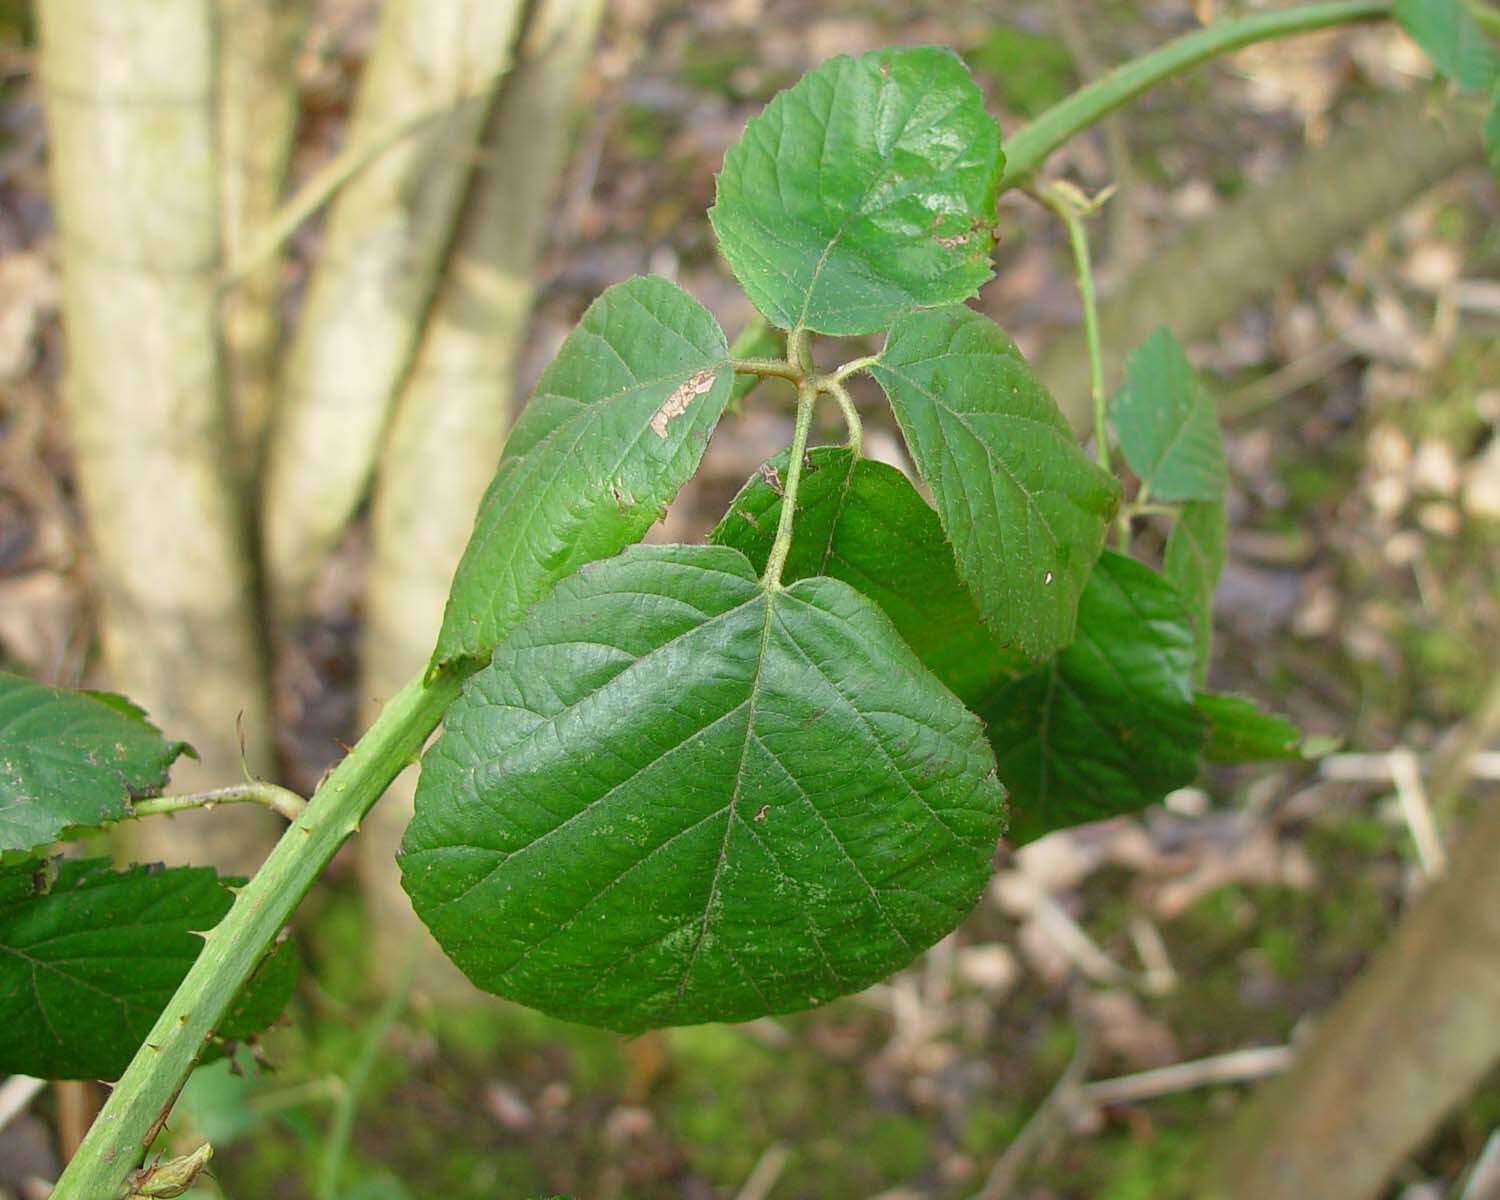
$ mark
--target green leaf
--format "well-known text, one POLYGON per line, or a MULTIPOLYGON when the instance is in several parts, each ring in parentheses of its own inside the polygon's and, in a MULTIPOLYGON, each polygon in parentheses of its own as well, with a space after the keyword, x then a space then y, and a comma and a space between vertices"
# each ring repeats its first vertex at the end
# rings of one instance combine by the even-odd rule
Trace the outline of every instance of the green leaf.
POLYGON ((1205 674, 1211 650, 1213 601, 1225 560, 1226 516, 1222 501, 1191 501, 1183 505, 1169 533, 1164 555, 1163 574, 1179 591, 1188 608, 1196 635, 1196 677, 1200 682, 1205 674))
POLYGON ((96 826, 129 817, 132 800, 161 793, 175 759, 189 750, 185 743, 165 739, 140 710, 119 696, 53 689, 14 675, 0 673, 0 852, 23 851, 50 844, 71 828, 96 826))
POLYGON ((1199 691, 1195 694, 1195 706, 1208 725, 1208 738, 1203 753, 1206 761, 1224 764, 1241 764, 1265 761, 1300 759, 1307 757, 1302 732, 1287 718, 1263 711, 1254 700, 1243 696, 1199 691))
MULTIPOLYGON (((843 447, 819 447, 807 453, 799 493, 793 540, 783 571, 783 582, 822 575, 844 581, 877 603, 924 665, 966 703, 989 693, 1012 672, 1030 664, 1020 655, 1002 650, 981 623, 972 598, 961 581, 935 512, 897 468, 859 457, 843 447)), ((709 539, 742 551, 758 572, 764 571, 783 504, 780 480, 785 476, 789 456, 784 452, 751 477, 709 539)))
POLYGON ((1193 704, 1194 641, 1189 617, 1175 589, 1147 566, 1106 550, 1090 577, 1080 605, 1077 639, 1048 663, 1007 684, 976 709, 987 725, 1003 782, 1014 806, 1010 840, 1019 844, 1056 829, 1146 808, 1195 778, 1205 730, 1193 704))
POLYGON ((745 556, 725 547, 641 546, 585 568, 552 591, 496 650, 492 665, 471 677, 427 755, 401 859, 404 887, 442 947, 478 986, 560 1017, 628 1032, 670 1024, 740 1020, 815 1006, 884 977, 958 925, 985 885, 1005 806, 979 722, 923 668, 876 606, 841 582, 820 577, 765 591, 745 556))
POLYGON ((727 152, 709 215, 725 259, 756 307, 775 325, 840 335, 883 331, 896 316, 918 306, 955 302, 971 296, 990 278, 995 194, 1004 163, 998 130, 963 62, 948 49, 923 47, 879 49, 855 59, 843 55, 829 60, 773 99, 727 152))
MULTIPOLYGON (((124 1069, 187 972, 202 946, 201 932, 211 929, 227 912, 233 896, 211 869, 134 867, 116 872, 107 859, 32 862, 0 869, 0 1070, 51 1078, 116 1078, 124 1069)), ((290 960, 277 953, 252 979, 225 1028, 240 1038, 274 1020, 291 989, 290 960)))
POLYGON ((1154 332, 1127 358, 1124 383, 1111 400, 1110 413, 1121 449, 1130 468, 1150 487, 1151 498, 1162 501, 1219 500, 1227 487, 1227 471, 1214 403, 1174 336, 1163 327, 1154 332))
POLYGON ((964 306, 913 313, 897 321, 872 372, 888 396, 918 471, 932 490, 941 522, 954 549, 959 573, 972 592, 982 616, 1001 643, 1042 659, 1072 639, 1078 600, 1119 500, 1117 484, 1083 454, 1060 410, 1009 339, 991 320, 964 306))
POLYGON ((553 584, 587 562, 611 555, 642 536, 698 466, 710 435, 728 402, 733 381, 724 334, 710 312, 677 286, 659 277, 636 277, 607 289, 589 308, 542 377, 507 442, 501 465, 481 504, 475 528, 455 576, 433 662, 434 668, 457 658, 481 659, 553 584))
POLYGON ((1500 55, 1468 10, 1463 0, 1396 0, 1393 14, 1396 20, 1429 57, 1439 71, 1463 91, 1485 91, 1493 87, 1500 76, 1500 55))

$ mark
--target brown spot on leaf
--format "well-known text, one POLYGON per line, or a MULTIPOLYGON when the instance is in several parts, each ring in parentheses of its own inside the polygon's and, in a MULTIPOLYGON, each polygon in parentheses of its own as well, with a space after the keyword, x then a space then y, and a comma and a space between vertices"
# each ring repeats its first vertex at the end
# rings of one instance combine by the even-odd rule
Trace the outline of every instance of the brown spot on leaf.
POLYGON ((779 474, 773 464, 766 462, 758 469, 758 473, 768 487, 778 496, 784 495, 784 489, 779 474))
POLYGON ((659 438, 665 439, 668 435, 670 422, 685 412, 693 399, 710 391, 715 383, 715 371, 705 368, 688 377, 670 393, 650 420, 650 427, 659 438))
POLYGON ((769 806, 763 804, 754 815, 752 819, 757 822, 763 822, 766 818, 769 806))

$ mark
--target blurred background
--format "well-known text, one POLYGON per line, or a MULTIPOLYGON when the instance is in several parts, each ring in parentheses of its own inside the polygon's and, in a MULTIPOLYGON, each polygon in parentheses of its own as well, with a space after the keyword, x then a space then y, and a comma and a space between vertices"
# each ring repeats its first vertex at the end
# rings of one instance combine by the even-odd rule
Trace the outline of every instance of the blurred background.
MULTIPOLYGON (((1377 953, 1495 799, 1500 762, 1500 199, 1471 113, 1444 93, 1417 48, 1386 22, 1249 49, 1160 87, 1053 156, 1046 172, 1113 195, 1092 224, 1113 387, 1122 355, 1159 323, 1190 345, 1218 399, 1231 464, 1230 539, 1210 684, 1256 697, 1340 746, 1320 763, 1219 770, 1145 815, 1066 831, 999 858, 994 884, 962 928, 889 982, 811 1014, 621 1038, 551 1020, 473 992, 415 929, 391 863, 412 781, 401 784, 309 897, 290 932, 306 969, 288 1017, 256 1046, 194 1075, 161 1144, 182 1153, 211 1138, 217 1155, 193 1197, 377 1200, 568 1195, 582 1199, 1190 1197, 1257 1080, 1285 1071, 1294 1048, 1377 953)), ((1212 19, 1257 8, 1219 0, 615 0, 44 0, 0 2, 0 666, 55 684, 119 687, 202 754, 178 787, 236 780, 241 762, 306 793, 430 647, 446 586, 515 409, 586 305, 606 286, 643 271, 675 278, 736 333, 752 312, 717 255, 705 216, 724 149, 768 98, 826 57, 894 43, 946 43, 963 54, 1008 133, 1105 69, 1212 19)), ((978 301, 1028 353, 1072 416, 1087 407, 1076 289, 1062 231, 1042 207, 1016 191, 1002 198, 997 276, 978 301)), ((1458 1104, 1434 1102, 1371 1190, 1301 1194, 1500 1197, 1500 1039, 1480 1030, 1458 1104)), ((790 439, 789 396, 773 382, 750 394, 651 538, 699 541, 746 478, 790 439)), ((58 1084, 0 1110, 0 1196, 41 1196, 100 1103, 101 1084, 58 1084)), ((221 812, 136 830, 141 855, 252 870, 277 830, 270 814, 221 812)), ((872 389, 859 392, 869 453, 905 467, 887 410, 872 389)), ((1432 969, 1463 993, 1478 970, 1496 996, 1500 960, 1446 959, 1434 941, 1432 969)), ((1494 922, 1494 887, 1453 918, 1494 922)))

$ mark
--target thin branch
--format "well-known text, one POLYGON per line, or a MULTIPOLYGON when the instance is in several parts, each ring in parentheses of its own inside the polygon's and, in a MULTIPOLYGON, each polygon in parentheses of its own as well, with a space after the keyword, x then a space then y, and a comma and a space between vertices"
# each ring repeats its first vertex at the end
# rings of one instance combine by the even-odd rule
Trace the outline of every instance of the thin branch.
POLYGON ((276 812, 289 821, 295 821, 306 808, 307 801, 297 793, 273 784, 255 780, 244 784, 228 786, 195 793, 161 796, 134 802, 131 815, 136 818, 174 813, 198 809, 210 810, 220 804, 249 803, 259 804, 276 812))
POLYGON ((761 358, 732 358, 728 361, 736 373, 768 377, 783 378, 800 384, 805 374, 800 366, 785 360, 761 358))
POLYGON ((1419 863, 1425 876, 1430 879, 1442 874, 1447 864, 1447 857, 1421 777, 1416 757, 1410 749, 1402 747, 1389 754, 1391 775, 1401 806, 1403 815, 1415 845, 1419 863))
POLYGON ((1248 1049, 1176 1064, 1121 1077, 1088 1083, 1080 1089, 1083 1097, 1096 1105, 1105 1106, 1151 1099, 1205 1086, 1254 1080, 1284 1072, 1291 1064, 1296 1054, 1290 1045, 1248 1049))
POLYGON ((1335 0, 1220 21, 1177 39, 1119 67, 1046 110, 1006 141, 1006 163, 1001 189, 1013 188, 1037 169, 1054 149, 1155 85, 1211 59, 1255 43, 1342 25, 1389 18, 1393 0, 1335 0))
POLYGON ((737 1194, 736 1200, 766 1200, 775 1186, 790 1158, 790 1152, 786 1145, 780 1142, 773 1142, 762 1154, 737 1194))
POLYGON ((454 101, 420 113, 341 151, 319 169, 250 241, 244 252, 223 270, 220 281, 221 288, 231 288, 278 253, 299 227, 329 202, 348 183, 387 152, 450 111, 465 98, 461 97, 454 101))

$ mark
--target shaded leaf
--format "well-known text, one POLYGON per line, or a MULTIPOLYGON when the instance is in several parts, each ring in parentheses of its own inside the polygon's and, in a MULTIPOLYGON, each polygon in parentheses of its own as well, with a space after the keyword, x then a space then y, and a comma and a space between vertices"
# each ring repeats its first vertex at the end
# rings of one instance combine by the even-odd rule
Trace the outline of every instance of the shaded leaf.
MULTIPOLYGON (((136 866, 117 872, 106 859, 28 863, 0 869, 0 1070, 51 1078, 116 1078, 125 1068, 197 956, 203 942, 198 934, 215 926, 228 910, 233 895, 209 868, 136 866)), ((278 964, 279 953, 250 981, 229 1025, 242 1038, 274 1020, 291 989, 289 957, 278 964)))
POLYGON ((1010 793, 1013 807, 1011 841, 1021 844, 1056 829, 1146 808, 1195 778, 1205 729, 1193 703, 1194 641, 1189 617, 1174 588, 1147 566, 1107 550, 1090 577, 1080 605, 1077 639, 1048 663, 1006 684, 976 709, 988 725, 1001 779, 1010 793))
POLYGON ((982 616, 1001 643, 1041 659, 1072 639, 1078 600, 1119 500, 1117 484, 1084 455, 1059 409, 1005 333, 985 316, 962 306, 913 313, 897 321, 871 373, 886 391, 918 471, 932 490, 942 525, 955 552, 959 574, 971 590, 982 616))
POLYGON ((990 276, 996 190, 1003 163, 999 132, 963 62, 947 48, 891 48, 831 59, 773 98, 726 154, 710 216, 724 258, 756 307, 773 323, 785 329, 803 327, 822 333, 848 335, 876 332, 913 307, 958 301, 973 295, 990 276))
POLYGON ((1203 755, 1206 761, 1224 764, 1241 764, 1266 761, 1306 758, 1302 733, 1290 720, 1280 715, 1264 712, 1254 700, 1244 696, 1197 691, 1194 704, 1207 723, 1208 735, 1203 755))
POLYGON ((1163 572, 1183 598, 1192 619, 1196 640, 1196 677, 1200 682, 1205 674, 1211 650, 1213 601, 1224 563, 1227 530, 1225 509, 1222 501, 1192 501, 1183 505, 1169 533, 1164 555, 1163 572))
POLYGON ((128 817, 131 800, 159 794, 167 783, 170 767, 188 748, 184 742, 166 740, 140 709, 118 695, 53 689, 14 675, 0 673, 0 851, 23 851, 50 844, 70 829, 97 826, 128 817))
POLYGON ((624 1031, 801 1010, 865 986, 903 965, 961 921, 983 888, 1004 814, 1003 795, 978 721, 923 668, 876 607, 840 581, 817 577, 767 592, 742 554, 724 547, 641 546, 585 568, 553 590, 497 649, 492 664, 471 678, 427 755, 401 860, 403 881, 418 913, 453 959, 478 986, 561 1017, 624 1031))
POLYGON ((636 277, 608 289, 591 305, 543 375, 509 437, 500 467, 482 502, 474 530, 454 578, 433 663, 435 667, 458 658, 480 659, 555 582, 590 561, 611 555, 640 538, 698 466, 709 437, 729 399, 733 378, 723 333, 711 313, 679 287, 660 277, 636 277))
MULTIPOLYGON (((859 457, 843 447, 819 447, 807 453, 799 491, 793 541, 782 573, 783 582, 822 575, 842 580, 878 604, 923 664, 966 703, 985 695, 1013 671, 1030 665, 1022 655, 1000 649, 980 621, 972 598, 958 577, 953 557, 935 512, 897 468, 859 457)), ((784 479, 789 456, 784 452, 751 477, 709 539, 742 551, 760 573, 769 556, 783 503, 779 480, 784 479)))
POLYGON ((1463 0, 1396 0, 1393 14, 1396 20, 1429 57, 1438 71, 1464 91, 1485 91, 1493 88, 1500 77, 1500 55, 1468 10, 1463 0))
POLYGON ((1227 487, 1227 472, 1214 402, 1174 336, 1162 327, 1151 334, 1127 359, 1124 383, 1111 399, 1110 414, 1122 453, 1133 472, 1149 485, 1152 498, 1160 501, 1219 500, 1227 487))

